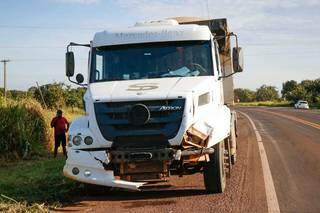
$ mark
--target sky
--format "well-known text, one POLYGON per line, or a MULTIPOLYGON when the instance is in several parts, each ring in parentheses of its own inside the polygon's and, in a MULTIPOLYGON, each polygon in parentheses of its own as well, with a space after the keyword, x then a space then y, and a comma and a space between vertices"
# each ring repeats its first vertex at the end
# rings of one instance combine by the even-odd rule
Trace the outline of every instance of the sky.
MULTIPOLYGON (((195 16, 215 18, 227 18, 231 30, 239 35, 240 43, 244 50, 245 68, 243 73, 236 74, 234 78, 236 87, 247 88, 254 90, 264 84, 275 86, 280 90, 282 83, 288 80, 300 81, 306 79, 315 79, 320 77, 320 0, 164 0, 27 0, 0 0, 0 60, 5 59, 12 60, 7 64, 8 88, 13 89, 26 90, 38 82, 40 85, 55 82, 63 82, 68 83, 65 76, 65 58, 66 45, 70 42, 87 43, 93 38, 94 33, 105 29, 132 26, 136 21, 155 20, 179 16, 195 16)), ((76 60, 76 73, 87 74, 87 66, 88 48, 74 48, 76 60)), ((0 87, 3 87, 3 64, 0 64, 0 87)))

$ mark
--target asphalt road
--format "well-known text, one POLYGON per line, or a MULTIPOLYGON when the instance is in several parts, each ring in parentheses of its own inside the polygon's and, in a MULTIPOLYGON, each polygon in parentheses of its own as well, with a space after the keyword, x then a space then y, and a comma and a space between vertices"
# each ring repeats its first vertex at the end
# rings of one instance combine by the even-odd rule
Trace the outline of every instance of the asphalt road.
POLYGON ((318 111, 287 109, 289 108, 241 108, 240 111, 247 113, 252 119, 261 135, 266 152, 270 167, 278 201, 281 212, 320 212, 320 120, 320 112, 318 111))
POLYGON ((131 192, 120 190, 115 190, 95 195, 80 196, 75 199, 78 201, 57 211, 110 212, 226 212, 269 212, 274 211, 270 207, 270 190, 272 195, 273 204, 277 204, 281 212, 320 212, 320 112, 297 110, 285 108, 241 107, 236 110, 246 113, 252 120, 257 131, 253 127, 246 116, 239 114, 238 119, 239 128, 238 133, 238 160, 232 171, 232 177, 228 180, 225 194, 205 194, 202 174, 191 175, 180 178, 175 176, 170 179, 171 187, 145 192, 131 192), (271 180, 266 178, 265 163, 261 157, 264 153, 266 157, 271 180), (265 153, 261 151, 261 143, 258 147, 258 140, 262 143, 265 153), (256 136, 256 131, 261 136, 261 140, 256 136), (270 188, 274 188, 273 194, 270 188))

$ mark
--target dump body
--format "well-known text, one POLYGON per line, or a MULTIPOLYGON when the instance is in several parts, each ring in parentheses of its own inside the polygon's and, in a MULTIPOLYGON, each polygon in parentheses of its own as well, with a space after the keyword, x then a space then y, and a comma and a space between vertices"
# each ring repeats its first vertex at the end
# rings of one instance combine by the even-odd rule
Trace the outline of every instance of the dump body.
MULTIPOLYGON (((223 18, 224 19, 203 19, 195 17, 176 17, 172 19, 177 20, 179 24, 193 24, 204 25, 208 26, 212 34, 218 37, 219 51, 221 68, 224 75, 228 75, 233 73, 232 59, 230 39, 230 36, 228 36, 230 33, 227 23, 227 19, 223 18)), ((224 103, 230 106, 234 105, 234 88, 233 77, 231 76, 223 79, 223 81, 224 103)))

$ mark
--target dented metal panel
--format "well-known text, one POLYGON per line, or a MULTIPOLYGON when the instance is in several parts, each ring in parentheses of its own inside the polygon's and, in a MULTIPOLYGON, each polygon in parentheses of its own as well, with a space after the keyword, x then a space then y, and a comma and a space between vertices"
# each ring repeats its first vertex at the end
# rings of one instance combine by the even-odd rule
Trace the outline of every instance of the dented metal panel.
POLYGON ((190 147, 194 147, 203 148, 207 147, 207 144, 209 136, 212 133, 213 129, 210 125, 205 122, 201 121, 202 122, 197 122, 190 127, 186 132, 184 136, 184 139, 183 144, 184 148, 190 147))

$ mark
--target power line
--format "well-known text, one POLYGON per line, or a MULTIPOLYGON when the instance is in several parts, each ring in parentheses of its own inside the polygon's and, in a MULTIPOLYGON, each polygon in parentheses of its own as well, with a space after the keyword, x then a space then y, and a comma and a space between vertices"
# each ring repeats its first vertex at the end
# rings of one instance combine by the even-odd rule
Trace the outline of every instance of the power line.
MULTIPOLYGON (((65 59, 63 58, 41 58, 43 59, 39 58, 24 58, 26 59, 20 58, 22 59, 13 59, 10 61, 19 62, 39 62, 52 61, 56 61, 60 62, 61 61, 65 61, 65 59)), ((76 60, 82 61, 86 61, 89 59, 85 58, 78 58, 76 60)))
POLYGON ((64 46, 10 46, 4 45, 6 46, 0 46, 0 48, 7 49, 38 49, 53 48, 67 48, 64 46))
POLYGON ((0 28, 11 29, 31 29, 48 30, 76 30, 74 29, 81 30, 97 30, 106 29, 103 27, 89 27, 71 26, 39 26, 33 25, 35 26, 29 25, 0 25, 0 28))
POLYGON ((268 53, 264 53, 250 54, 245 54, 245 56, 268 56, 281 55, 285 56, 289 55, 287 56, 298 55, 313 55, 317 56, 319 53, 320 55, 320 51, 300 51, 296 52, 285 52, 281 53, 281 52, 268 53))

